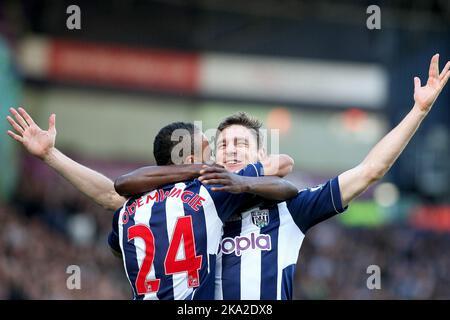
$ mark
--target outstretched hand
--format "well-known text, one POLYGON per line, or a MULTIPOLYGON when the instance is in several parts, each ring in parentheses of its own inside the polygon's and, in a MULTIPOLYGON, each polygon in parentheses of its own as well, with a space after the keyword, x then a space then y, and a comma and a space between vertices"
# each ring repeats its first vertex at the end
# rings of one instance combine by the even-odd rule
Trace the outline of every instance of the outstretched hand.
POLYGON ((434 102, 440 93, 447 82, 450 76, 450 60, 447 63, 440 74, 439 71, 439 54, 435 54, 432 58, 430 63, 429 72, 429 76, 426 84, 422 88, 421 82, 419 77, 414 77, 414 100, 417 107, 423 112, 428 112, 431 108, 434 102))
POLYGON ((49 118, 49 127, 47 131, 43 130, 36 124, 28 113, 24 109, 19 107, 17 112, 15 108, 10 108, 10 113, 14 116, 15 120, 10 116, 7 116, 7 119, 16 132, 8 130, 7 134, 15 140, 21 143, 29 153, 44 160, 50 151, 55 145, 56 132, 55 121, 55 114, 52 114, 49 118))

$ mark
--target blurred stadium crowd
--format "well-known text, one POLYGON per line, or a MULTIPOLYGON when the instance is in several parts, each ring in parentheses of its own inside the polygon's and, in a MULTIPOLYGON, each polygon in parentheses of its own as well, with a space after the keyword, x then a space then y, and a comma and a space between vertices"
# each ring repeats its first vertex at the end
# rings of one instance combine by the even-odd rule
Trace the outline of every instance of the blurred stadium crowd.
POLYGON ((92 203, 85 197, 77 192, 61 178, 47 179, 42 183, 43 179, 25 171, 11 204, 0 206, 0 251, 2 255, 0 262, 0 299, 126 299, 129 286, 124 276, 122 261, 112 255, 107 244, 107 236, 111 226, 111 213, 92 203), (69 276, 66 272, 69 265, 76 265, 80 267, 81 275, 81 289, 68 290, 66 283, 69 276))
POLYGON ((300 253, 299 262, 297 270, 296 295, 298 299, 450 299, 448 288, 450 283, 448 272, 450 265, 450 259, 448 255, 448 243, 450 237, 448 233, 438 233, 416 230, 400 225, 392 225, 380 228, 345 228, 331 221, 321 226, 320 232, 316 229, 312 229, 310 234, 305 238, 305 242, 300 253), (366 282, 370 275, 366 271, 369 265, 376 265, 380 267, 381 273, 381 290, 375 289, 369 290, 366 286, 366 282))

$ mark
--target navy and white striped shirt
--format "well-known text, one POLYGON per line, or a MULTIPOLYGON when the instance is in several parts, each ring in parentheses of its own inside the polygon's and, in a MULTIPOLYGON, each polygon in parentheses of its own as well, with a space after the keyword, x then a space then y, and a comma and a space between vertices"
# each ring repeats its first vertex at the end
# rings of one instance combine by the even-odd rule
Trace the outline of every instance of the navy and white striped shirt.
POLYGON ((337 177, 318 187, 301 190, 296 197, 284 202, 276 203, 265 203, 255 208, 233 216, 224 224, 224 233, 220 244, 216 267, 216 299, 235 300, 247 299, 258 300, 292 299, 294 272, 302 242, 308 229, 320 222, 346 210, 342 206, 338 179, 337 177))
MULTIPOLYGON (((137 197, 129 199, 116 213, 113 220, 113 230, 109 236, 108 242, 115 251, 121 252, 125 270, 133 291, 134 299, 214 299, 216 253, 221 239, 223 222, 236 212, 240 212, 246 204, 250 206, 257 201, 255 196, 248 194, 234 194, 223 192, 214 192, 210 190, 211 186, 204 186, 197 179, 181 183, 171 184, 137 197)), ((237 174, 248 176, 261 176, 263 168, 261 163, 249 165, 237 174)))

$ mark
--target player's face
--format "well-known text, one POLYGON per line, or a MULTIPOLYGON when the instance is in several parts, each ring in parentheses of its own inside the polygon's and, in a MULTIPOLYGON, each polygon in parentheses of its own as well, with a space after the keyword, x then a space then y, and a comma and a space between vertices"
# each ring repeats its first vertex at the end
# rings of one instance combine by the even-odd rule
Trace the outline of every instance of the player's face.
POLYGON ((243 168, 248 164, 256 162, 258 159, 258 148, 256 134, 252 129, 239 125, 232 125, 220 132, 216 141, 216 162, 221 165, 222 165, 229 171, 235 172, 243 168))

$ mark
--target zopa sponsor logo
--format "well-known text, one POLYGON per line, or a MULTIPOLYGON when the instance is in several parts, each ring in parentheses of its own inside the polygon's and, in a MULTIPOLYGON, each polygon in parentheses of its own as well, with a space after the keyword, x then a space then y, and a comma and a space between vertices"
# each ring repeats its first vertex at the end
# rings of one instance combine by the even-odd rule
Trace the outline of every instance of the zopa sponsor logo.
POLYGON ((220 246, 221 251, 225 254, 229 254, 233 253, 237 255, 237 256, 241 256, 242 252, 247 250, 251 250, 258 249, 263 251, 267 251, 271 250, 271 239, 270 235, 264 234, 258 234, 252 233, 248 236, 237 236, 233 238, 229 237, 223 239, 220 246))

